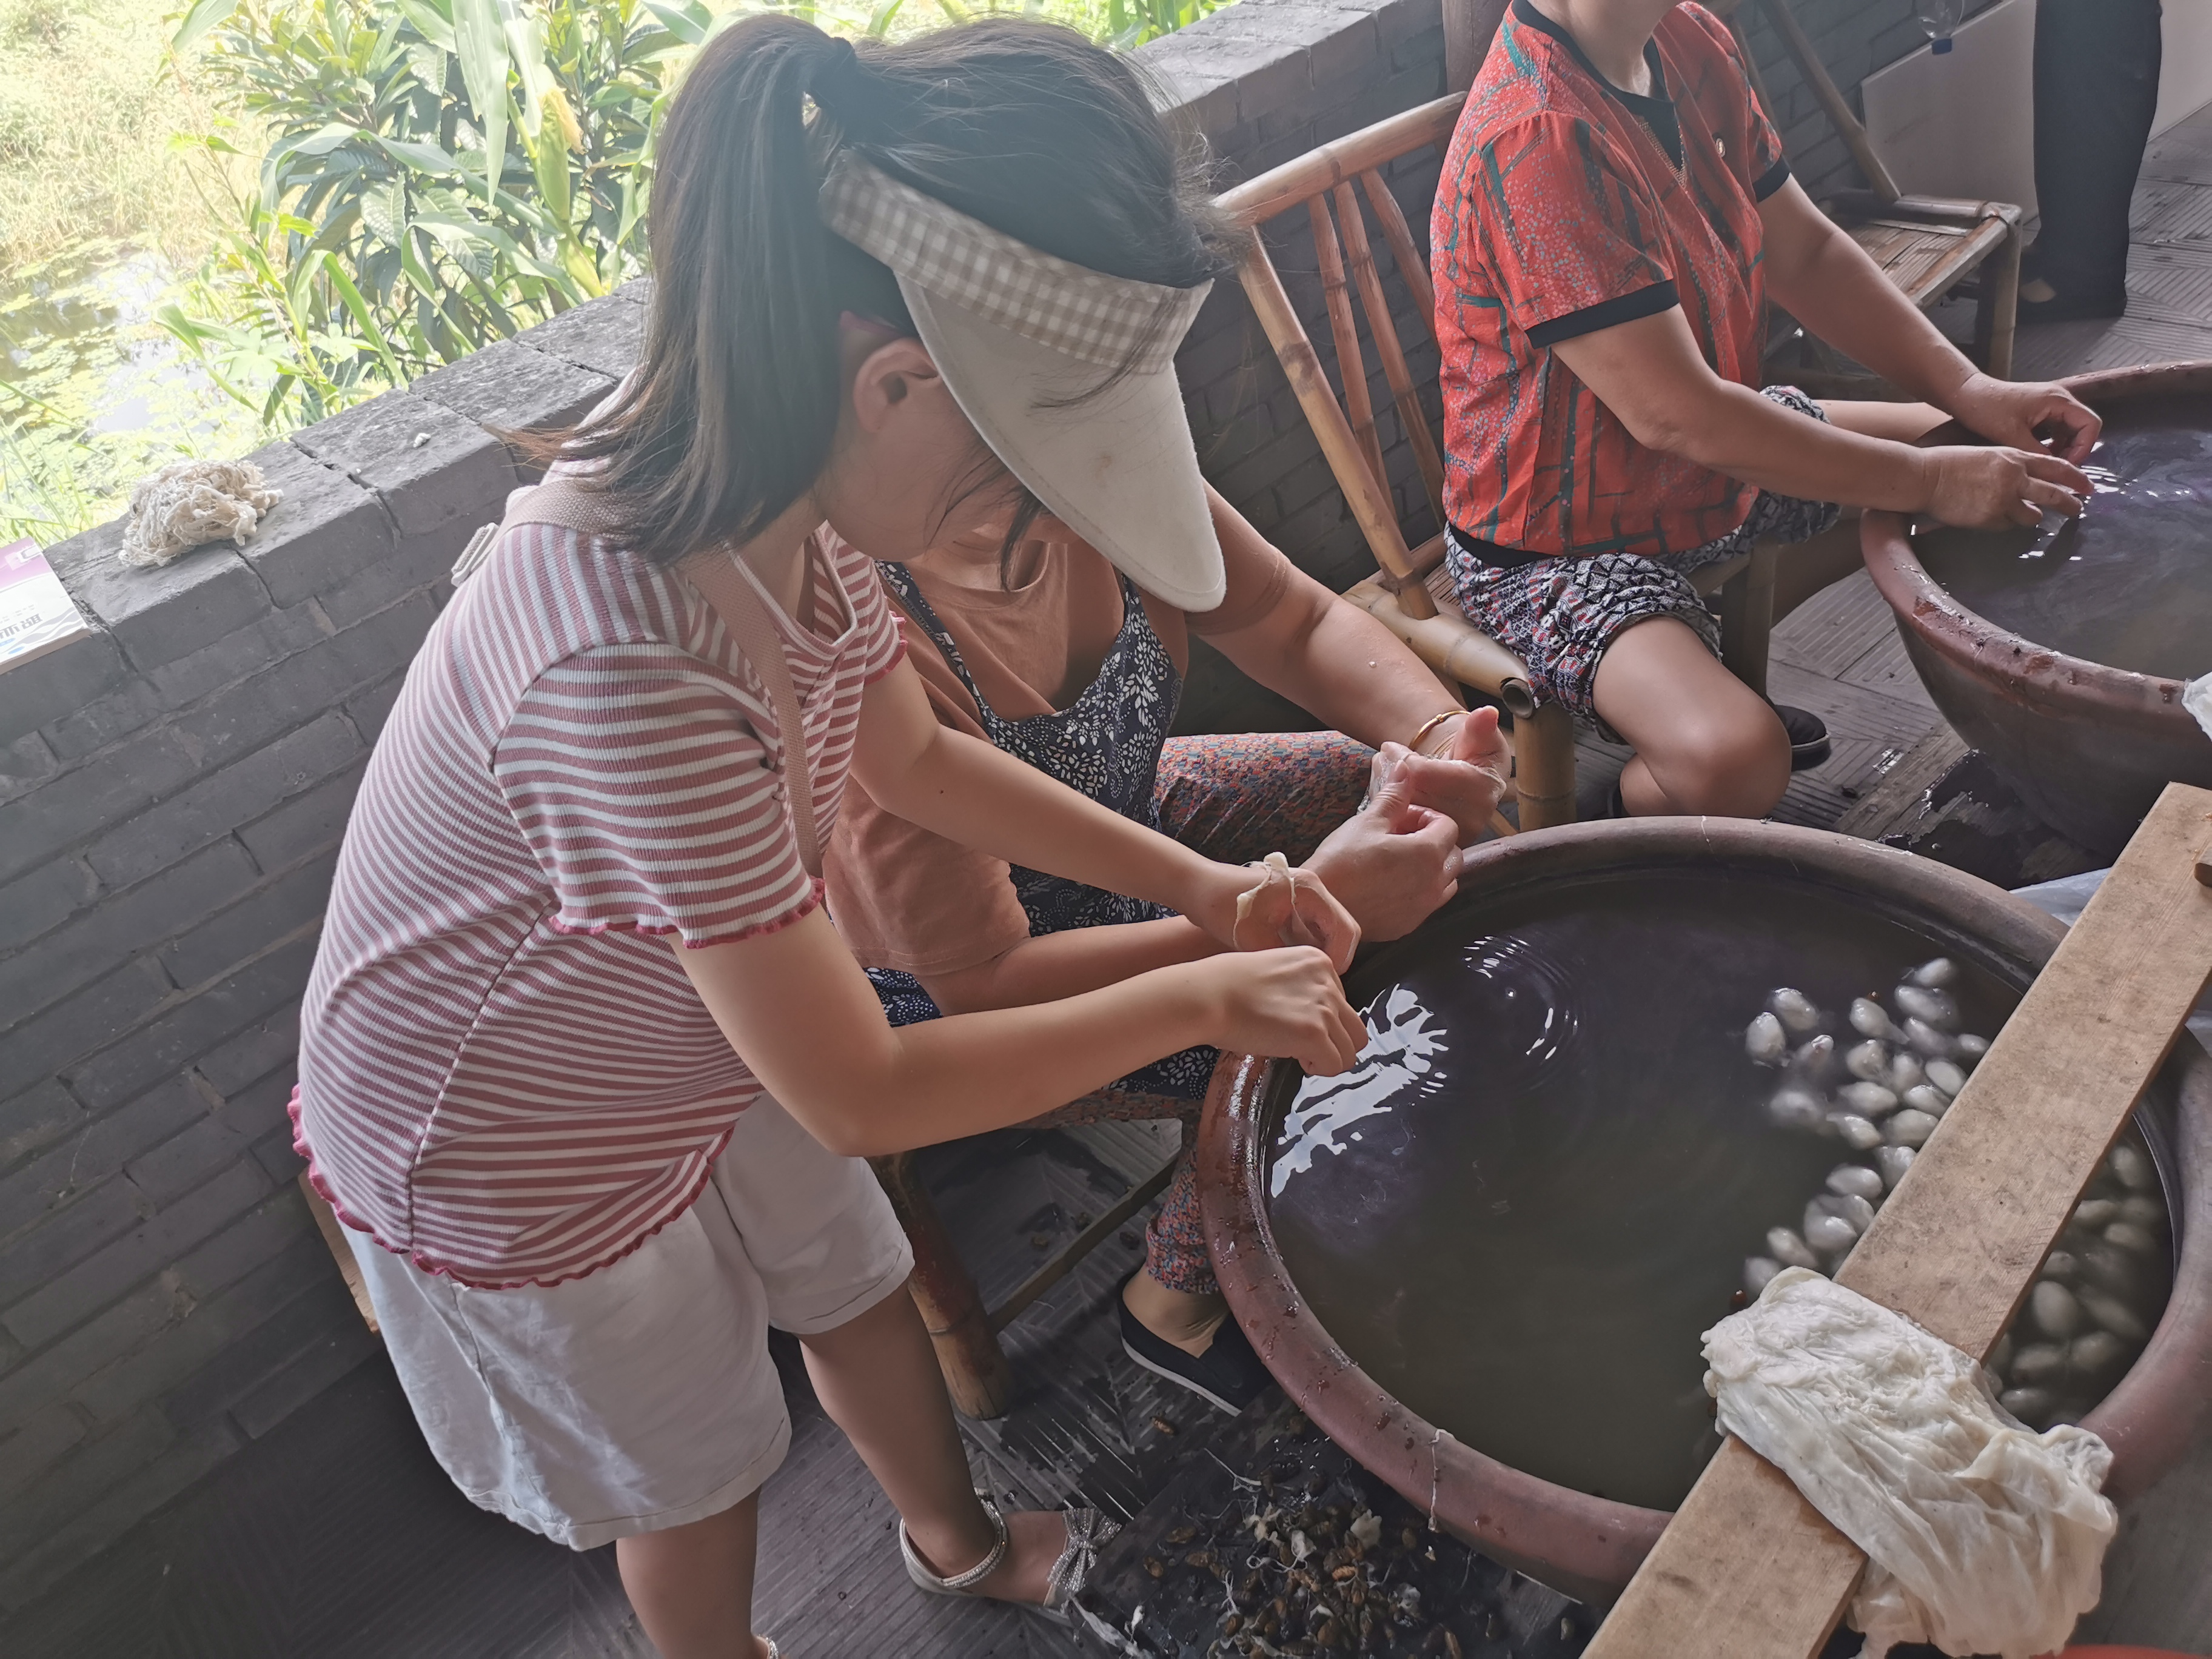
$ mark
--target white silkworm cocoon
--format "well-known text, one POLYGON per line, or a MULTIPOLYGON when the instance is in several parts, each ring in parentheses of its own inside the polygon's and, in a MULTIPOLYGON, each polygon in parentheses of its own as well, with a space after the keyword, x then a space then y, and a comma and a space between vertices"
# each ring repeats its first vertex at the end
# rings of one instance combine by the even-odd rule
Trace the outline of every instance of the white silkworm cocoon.
POLYGON ((2077 1339, 2070 1346, 2069 1357, 2072 1364, 2078 1370, 2093 1376, 2113 1365, 2124 1358, 2129 1346, 2109 1330, 2098 1329, 2077 1339))
POLYGON ((1849 1012, 1849 1021, 1855 1030, 1863 1036, 1887 1041, 1898 1040, 1903 1034, 1876 1000, 1867 996, 1853 1000, 1849 1012))
POLYGON ((2124 1142, 2113 1147, 2108 1161, 2111 1169, 2122 1185, 2134 1192, 2148 1193, 2156 1190, 2158 1182, 2155 1170, 2149 1158, 2135 1146, 2124 1142))
POLYGON ((1901 1146, 1884 1146, 1874 1149, 1875 1163, 1887 1188, 1893 1191, 1912 1164, 1916 1155, 1913 1149, 1901 1146))
POLYGON ((1762 1293, 1769 1282, 1782 1271, 1784 1263, 1768 1256, 1753 1256, 1747 1259, 1744 1267, 1744 1286, 1748 1294, 1755 1299, 1762 1293))
POLYGON ((2069 1350, 2065 1346, 2055 1343, 2037 1343, 2021 1347, 2014 1358, 2008 1374, 2017 1383, 2040 1384, 2057 1381, 2069 1365, 2069 1350))
POLYGON ((1751 1023, 1745 1032, 1745 1050, 1750 1059, 1761 1065, 1778 1066, 1783 1063, 1788 1053, 1787 1036, 1780 1022, 1772 1012, 1761 1012, 1751 1023))
POLYGON ((1948 1097, 1954 1097, 1962 1091, 1966 1079, 1966 1073, 1952 1060, 1939 1058, 1928 1061, 1923 1068, 1926 1079, 1948 1097))
POLYGON ((1919 1085, 1927 1079, 1920 1057, 1907 1050, 1899 1050, 1893 1054, 1889 1076, 1886 1080, 1889 1087, 1901 1097, 1910 1089, 1919 1085))
POLYGON ((2132 1194, 2119 1201, 2119 1218, 2148 1231, 2154 1231, 2165 1224, 2166 1218, 2165 1206, 2158 1199, 2147 1194, 2132 1194))
POLYGON ((1889 1120, 1886 1131, 1887 1138, 1893 1145, 1917 1148, 1923 1145, 1937 1127, 1937 1119, 1931 1115, 1915 1109, 1908 1109, 1900 1111, 1889 1120))
POLYGON ((1770 995, 1768 1007, 1789 1030, 1801 1035, 1813 1030, 1819 1023, 1819 1011, 1807 996, 1795 988, 1776 988, 1770 995))
POLYGON ((2142 1320, 2128 1306, 2113 1297, 2093 1287, 2082 1287, 2078 1295, 2079 1304, 2096 1323, 2107 1331, 2128 1342, 2139 1343, 2146 1340, 2148 1333, 2142 1320))
POLYGON ((1814 1249, 1828 1255, 1835 1255, 1848 1250, 1858 1237, 1858 1232, 1841 1217, 1821 1212, 1808 1211, 1802 1237, 1814 1249))
POLYGON ((1828 1173, 1825 1184, 1830 1192, 1841 1195, 1855 1196, 1877 1204, 1886 1194, 1883 1179, 1875 1170, 1861 1164, 1840 1164, 1828 1173))
POLYGON ((1840 1104, 1847 1110, 1869 1119, 1879 1118, 1895 1109, 1899 1103, 1899 1097, 1881 1084, 1861 1081, 1848 1085, 1838 1091, 1837 1097, 1840 1104))
POLYGON ((2046 1418, 2056 1404, 2051 1390, 2038 1387, 2022 1387, 2007 1389, 1998 1396, 1998 1403, 2013 1416, 2031 1426, 2046 1418))
POLYGON ((1844 1064, 1846 1071, 1856 1079, 1878 1084, 1886 1082, 1890 1071, 1890 1055, 1885 1045, 1876 1040, 1869 1040, 1853 1047, 1845 1053, 1844 1064))
POLYGON ((1846 1145, 1857 1151, 1869 1151, 1881 1144, 1883 1131, 1871 1121, 1861 1115, 1846 1112, 1830 1114, 1828 1121, 1846 1145))
POLYGON ((1829 1115, 1827 1105, 1820 1097, 1802 1089, 1785 1088, 1778 1091, 1768 1102, 1767 1109, 1771 1120, 1779 1127, 1796 1129, 1819 1129, 1829 1115))
POLYGON ((2085 1228, 2100 1231, 2120 1218, 2120 1206, 2117 1200, 2106 1199, 2091 1199, 2078 1204, 2073 1214, 2073 1222, 2085 1228))
POLYGON ((1818 1257, 1796 1232, 1785 1227, 1777 1227, 1768 1231, 1765 1239, 1769 1255, 1787 1266, 1819 1269, 1820 1264, 1818 1257))
POLYGON ((2029 1297, 2028 1311, 2034 1324, 2045 1336, 2063 1341, 2078 1334, 2084 1321, 2083 1304, 2068 1287, 2045 1279, 2035 1285, 2029 1297))
POLYGON ((1790 1067, 1793 1073, 1807 1080, 1816 1082, 1824 1078, 1832 1067, 1836 1044, 1832 1036, 1822 1034, 1814 1037, 1797 1048, 1791 1058, 1790 1067))
POLYGON ((1931 1024, 1913 1016, 1905 1022, 1905 1042, 1916 1051, 1925 1058, 1942 1058, 1951 1054, 1954 1048, 1953 1039, 1931 1024))
POLYGON ((2040 1276, 2063 1282, 2069 1282, 2078 1275, 2080 1265, 2077 1259, 2071 1252, 2055 1249, 2045 1259, 2040 1276))
POLYGON ((1915 986, 1934 989, 1939 989, 1950 986, 1959 977, 1956 963, 1948 957, 1937 957, 1920 965, 1905 976, 1915 986))
POLYGON ((1899 1009, 1910 1018, 1920 1019, 1940 1030, 1954 1030, 1960 1019, 1956 1002, 1946 993, 1907 982, 1899 986, 1894 992, 1894 1000, 1899 1009))
POLYGON ((1953 1058, 1966 1069, 1970 1071, 1988 1052, 1990 1042, 1986 1037, 1972 1034, 1962 1034, 1955 1039, 1953 1047, 1953 1058))
POLYGON ((2114 1222, 2104 1230, 2103 1237, 2108 1243, 2139 1255, 2149 1255, 2159 1249, 2159 1242, 2152 1233, 2130 1222, 2123 1220, 2114 1222))
POLYGON ((1939 1089, 1929 1084, 1923 1083, 1905 1092, 1902 1103, 1906 1106, 1940 1119, 1949 1108, 1952 1100, 1939 1089))

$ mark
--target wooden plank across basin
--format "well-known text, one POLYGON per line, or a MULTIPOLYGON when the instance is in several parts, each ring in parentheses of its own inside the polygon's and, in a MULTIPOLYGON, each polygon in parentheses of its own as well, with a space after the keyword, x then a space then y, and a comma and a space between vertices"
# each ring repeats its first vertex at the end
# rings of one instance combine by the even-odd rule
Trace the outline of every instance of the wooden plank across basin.
MULTIPOLYGON (((2073 929, 2036 980, 1905 1177, 1837 1275, 1838 1282, 1898 1310, 1950 1344, 1980 1357, 1996 1345, 2101 1158, 2172 1051, 2191 1009, 2212 980, 2212 890, 2203 875, 2212 859, 2212 792, 2175 784, 2166 788, 2073 929)), ((1732 1437, 1712 1460, 1586 1651, 1587 1659, 1809 1659, 1835 1630, 1865 1564, 1862 1553, 1824 1520, 1778 1470, 1732 1437)))

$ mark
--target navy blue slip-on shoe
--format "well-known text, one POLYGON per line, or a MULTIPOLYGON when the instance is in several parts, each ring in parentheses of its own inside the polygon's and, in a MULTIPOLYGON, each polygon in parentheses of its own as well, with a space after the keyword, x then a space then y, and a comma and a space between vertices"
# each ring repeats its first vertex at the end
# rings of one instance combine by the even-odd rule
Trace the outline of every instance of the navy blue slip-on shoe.
POLYGON ((1784 725, 1791 746, 1793 773, 1814 769, 1831 758, 1832 746, 1826 722, 1811 711, 1777 703, 1771 705, 1784 725))
POLYGON ((1196 1395, 1223 1412, 1236 1414, 1272 1383, 1272 1379, 1233 1318, 1224 1319, 1205 1353, 1195 1357, 1157 1335, 1141 1324, 1116 1296, 1124 1350, 1137 1365, 1196 1395))

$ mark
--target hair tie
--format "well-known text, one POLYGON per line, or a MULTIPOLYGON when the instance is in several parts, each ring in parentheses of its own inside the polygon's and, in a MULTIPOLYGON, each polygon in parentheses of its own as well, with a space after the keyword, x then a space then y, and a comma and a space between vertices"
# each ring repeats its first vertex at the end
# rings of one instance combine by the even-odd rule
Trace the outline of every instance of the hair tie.
MULTIPOLYGON (((830 37, 828 52, 811 77, 810 94, 819 106, 830 106, 843 104, 848 108, 859 106, 860 100, 847 96, 855 90, 854 77, 860 72, 860 58, 851 41, 841 37, 830 37)), ((847 118, 843 112, 833 110, 842 120, 847 118)))

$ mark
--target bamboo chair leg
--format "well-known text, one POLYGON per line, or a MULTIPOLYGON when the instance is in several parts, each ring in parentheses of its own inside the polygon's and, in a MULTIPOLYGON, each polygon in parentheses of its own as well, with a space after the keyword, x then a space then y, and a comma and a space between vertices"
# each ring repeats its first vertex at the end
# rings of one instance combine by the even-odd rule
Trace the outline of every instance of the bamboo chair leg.
POLYGON ((908 1152, 869 1160, 908 1239, 916 1262, 908 1288, 931 1335, 952 1403, 963 1415, 978 1419, 1003 1416, 1012 1397, 1012 1377, 971 1275, 960 1259, 908 1152))
POLYGON ((1562 704, 1547 702, 1529 716, 1516 719, 1514 732, 1516 763, 1517 817, 1522 832, 1573 822, 1576 817, 1574 727, 1571 716, 1562 704))
POLYGON ((1778 550, 1771 545, 1754 547, 1747 567, 1729 580, 1721 588, 1723 660, 1729 671, 1760 696, 1766 696, 1778 550))
POLYGON ((2002 245, 1988 256, 1982 269, 1975 327, 1974 358, 1993 379, 2008 380, 2011 375, 2016 334, 2017 310, 2022 247, 2021 228, 2014 223, 2002 245))

